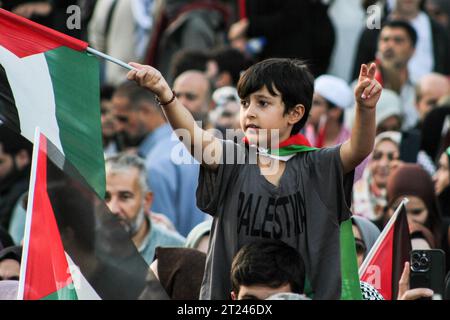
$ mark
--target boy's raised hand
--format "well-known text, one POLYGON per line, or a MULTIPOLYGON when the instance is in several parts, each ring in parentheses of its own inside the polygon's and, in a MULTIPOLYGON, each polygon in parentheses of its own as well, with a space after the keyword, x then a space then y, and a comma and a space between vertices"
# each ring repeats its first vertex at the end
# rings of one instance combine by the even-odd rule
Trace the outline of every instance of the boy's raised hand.
POLYGON ((367 108, 371 109, 375 108, 378 101, 381 95, 382 89, 381 85, 375 78, 376 68, 376 64, 372 63, 369 68, 365 63, 361 67, 359 78, 355 90, 355 98, 358 106, 367 108))
POLYGON ((151 91, 158 96, 161 101, 169 101, 172 96, 172 91, 164 78, 158 70, 150 66, 138 64, 138 63, 131 62, 128 64, 136 69, 129 71, 127 75, 127 79, 136 81, 139 85, 147 88, 151 91))

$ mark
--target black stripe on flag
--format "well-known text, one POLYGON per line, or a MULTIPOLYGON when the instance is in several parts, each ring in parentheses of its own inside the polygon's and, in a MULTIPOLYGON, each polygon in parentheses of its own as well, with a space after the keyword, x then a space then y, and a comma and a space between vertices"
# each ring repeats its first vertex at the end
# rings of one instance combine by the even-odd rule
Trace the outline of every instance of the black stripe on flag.
POLYGON ((19 115, 16 106, 13 94, 4 68, 0 63, 0 120, 10 128, 16 132, 20 134, 20 124, 19 115))
POLYGON ((47 138, 47 190, 65 250, 97 293, 103 299, 110 299, 133 300, 138 299, 144 290, 151 288, 152 292, 151 297, 157 299, 168 299, 168 296, 136 248, 129 235, 120 223, 118 218, 110 212, 104 201, 100 198, 71 163, 67 161, 57 148, 47 138))
POLYGON ((393 300, 397 299, 398 293, 398 284, 402 274, 404 267, 405 262, 409 261, 409 255, 412 249, 406 210, 405 205, 406 204, 402 204, 402 208, 397 217, 394 227, 394 235, 392 253, 393 251, 392 264, 392 298, 393 300))

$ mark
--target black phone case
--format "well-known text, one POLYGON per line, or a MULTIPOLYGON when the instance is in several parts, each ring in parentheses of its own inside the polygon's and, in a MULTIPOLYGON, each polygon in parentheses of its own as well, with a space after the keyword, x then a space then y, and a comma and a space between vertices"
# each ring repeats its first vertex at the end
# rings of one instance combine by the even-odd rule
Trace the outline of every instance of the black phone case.
POLYGON ((432 250, 413 250, 410 254, 410 289, 419 288, 428 288, 433 290, 434 294, 440 294, 443 300, 444 296, 445 268, 445 253, 439 249, 434 249, 432 250), (417 259, 418 255, 421 258, 417 259))

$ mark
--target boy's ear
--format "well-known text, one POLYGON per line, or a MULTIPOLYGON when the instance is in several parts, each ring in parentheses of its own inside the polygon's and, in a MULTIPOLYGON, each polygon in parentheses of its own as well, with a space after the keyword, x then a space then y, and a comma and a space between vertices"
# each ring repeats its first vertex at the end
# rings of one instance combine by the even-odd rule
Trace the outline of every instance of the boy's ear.
POLYGON ((231 291, 231 299, 233 300, 237 300, 237 296, 235 292, 233 291, 231 291))
POLYGON ((305 108, 303 104, 297 104, 294 108, 289 111, 288 118, 288 122, 293 125, 301 120, 305 114, 305 108))

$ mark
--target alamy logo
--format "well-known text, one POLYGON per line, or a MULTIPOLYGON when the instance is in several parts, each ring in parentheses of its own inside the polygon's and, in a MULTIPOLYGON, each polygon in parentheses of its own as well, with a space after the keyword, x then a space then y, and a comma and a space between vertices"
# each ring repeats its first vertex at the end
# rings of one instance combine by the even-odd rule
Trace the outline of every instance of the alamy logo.
POLYGON ((367 8, 367 16, 366 25, 367 29, 372 30, 377 29, 381 29, 381 25, 382 9, 379 5, 372 5, 367 8))
POLYGON ((367 272, 368 276, 366 280, 366 282, 374 287, 375 289, 380 290, 381 288, 381 270, 379 266, 377 265, 371 265, 367 267, 367 272))
POLYGON ((69 16, 66 21, 66 23, 67 29, 72 30, 80 30, 81 28, 81 8, 76 5, 72 5, 67 8, 66 13, 70 15, 69 16))

